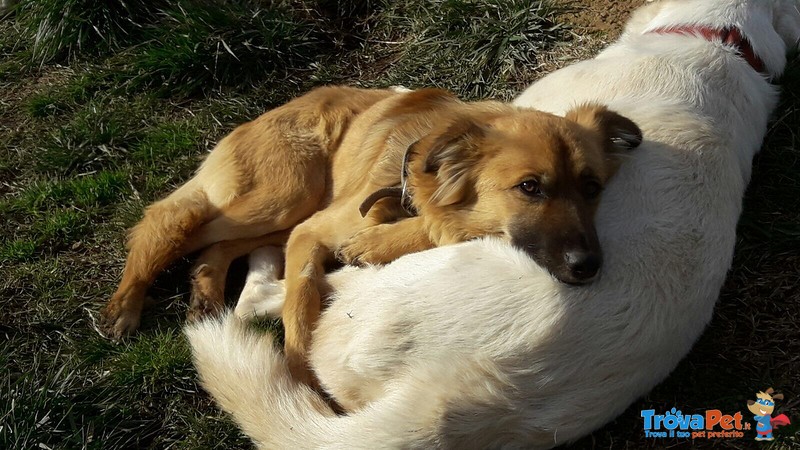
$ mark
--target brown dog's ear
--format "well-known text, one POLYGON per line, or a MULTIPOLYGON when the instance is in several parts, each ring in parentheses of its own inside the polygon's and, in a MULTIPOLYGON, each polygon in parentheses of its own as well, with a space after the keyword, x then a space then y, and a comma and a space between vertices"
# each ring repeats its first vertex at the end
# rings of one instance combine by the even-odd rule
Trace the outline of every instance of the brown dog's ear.
POLYGON ((611 153, 625 153, 639 146, 643 138, 641 130, 633 121, 612 111, 608 110, 605 106, 594 104, 586 104, 570 110, 565 117, 570 120, 574 121, 585 127, 600 133, 603 139, 606 150, 611 153))
POLYGON ((755 401, 751 400, 747 400, 747 404, 750 405, 756 404, 755 403, 755 401))
POLYGON ((469 119, 463 119, 455 122, 440 133, 434 132, 421 140, 416 145, 415 152, 421 155, 424 159, 422 170, 425 174, 434 175, 438 186, 429 199, 429 202, 442 206, 458 203, 465 197, 468 179, 469 170, 476 162, 477 154, 475 150, 477 141, 485 135, 486 130, 480 125, 469 119))
POLYGON ((775 400, 782 400, 784 399, 784 395, 780 393, 772 395, 772 398, 775 400))
POLYGON ((771 387, 770 387, 764 392, 768 395, 771 395, 774 391, 775 390, 771 387))

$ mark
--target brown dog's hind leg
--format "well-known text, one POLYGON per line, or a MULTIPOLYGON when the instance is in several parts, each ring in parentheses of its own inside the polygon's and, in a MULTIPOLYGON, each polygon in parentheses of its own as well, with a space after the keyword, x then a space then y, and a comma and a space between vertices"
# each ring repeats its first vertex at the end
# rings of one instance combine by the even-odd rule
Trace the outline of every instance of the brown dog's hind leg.
POLYGON ((289 231, 282 231, 254 238, 246 238, 219 242, 205 249, 198 258, 192 271, 192 291, 189 309, 187 313, 187 320, 192 321, 199 319, 209 314, 216 314, 224 307, 224 291, 226 278, 229 267, 233 260, 247 254, 260 247, 268 245, 283 246, 288 239, 289 231))
POLYGON ((216 312, 223 306, 225 281, 230 264, 236 258, 244 255, 259 247, 267 245, 284 245, 288 238, 291 228, 315 212, 323 201, 324 183, 317 181, 308 183, 305 191, 290 191, 292 195, 286 198, 276 198, 267 196, 264 192, 252 191, 238 198, 230 205, 224 208, 220 215, 199 229, 191 244, 192 250, 206 248, 197 261, 192 272, 192 297, 186 319, 194 320, 207 314, 216 312))
POLYGON ((301 173, 299 169, 291 175, 296 179, 288 180, 282 192, 278 190, 272 191, 266 184, 237 197, 221 210, 217 216, 201 227, 193 237, 189 253, 199 250, 218 242, 246 238, 255 238, 279 231, 289 229, 306 219, 317 211, 323 204, 326 187, 325 182, 324 162, 317 162, 314 168, 301 173))
POLYGON ((107 335, 117 338, 138 329, 146 291, 157 275, 175 260, 186 253, 185 246, 191 235, 216 214, 216 210, 209 202, 204 192, 186 185, 168 197, 148 207, 142 220, 130 230, 127 244, 128 252, 121 282, 117 290, 101 313, 102 326, 107 335))
MULTIPOLYGON (((324 197, 325 187, 324 164, 317 164, 314 169, 296 173, 297 179, 281 192, 267 193, 265 186, 258 190, 253 190, 232 199, 229 204, 216 207, 210 203, 205 193, 190 181, 165 199, 155 203, 146 210, 145 217, 130 231, 128 245, 129 249, 122 280, 118 289, 101 313, 103 328, 107 335, 117 338, 136 330, 139 325, 146 291, 161 271, 178 258, 224 240, 255 238, 292 227, 316 211, 324 197), (309 180, 305 185, 298 184, 309 180)), ((215 192, 217 197, 224 196, 219 192, 215 192)))

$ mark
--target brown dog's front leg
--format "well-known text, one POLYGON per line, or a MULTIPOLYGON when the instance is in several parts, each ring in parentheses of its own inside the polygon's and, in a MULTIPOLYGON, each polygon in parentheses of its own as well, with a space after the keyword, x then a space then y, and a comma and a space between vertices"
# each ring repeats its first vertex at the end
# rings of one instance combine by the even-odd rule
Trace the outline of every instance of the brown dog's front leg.
POLYGON ((301 224, 292 234, 287 245, 285 274, 286 294, 282 315, 285 332, 285 353, 290 371, 296 380, 317 387, 317 382, 308 364, 307 358, 313 329, 320 314, 321 301, 320 288, 324 271, 324 263, 331 253, 314 233, 306 230, 301 224))
POLYGON ((343 262, 349 264, 383 264, 388 263, 406 254, 422 251, 434 247, 430 239, 428 231, 421 217, 411 217, 394 223, 380 224, 366 228, 356 233, 339 247, 336 253, 338 258, 343 262))

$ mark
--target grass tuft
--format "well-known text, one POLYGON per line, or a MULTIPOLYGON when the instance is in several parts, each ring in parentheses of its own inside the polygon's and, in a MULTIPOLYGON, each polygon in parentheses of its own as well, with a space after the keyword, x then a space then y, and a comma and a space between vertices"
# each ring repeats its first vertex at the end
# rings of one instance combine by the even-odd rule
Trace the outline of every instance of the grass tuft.
MULTIPOLYGON (((0 429, 0 446, 11 449, 40 448, 53 440, 49 436, 52 430, 60 427, 71 412, 72 406, 64 391, 69 390, 70 379, 75 375, 63 366, 49 372, 46 367, 47 363, 44 359, 35 357, 32 365, 24 372, 12 369, 20 369, 12 365, 7 371, 0 372, 0 409, 3 413, 0 429)), ((6 359, 13 360, 13 354, 10 341, 3 351, 6 359)))
POLYGON ((453 90, 468 98, 481 98, 487 96, 506 96, 520 89, 513 85, 521 70, 528 71, 537 66, 537 54, 560 37, 560 26, 553 22, 552 17, 554 10, 550 2, 530 0, 441 0, 429 2, 393 2, 377 27, 383 32, 385 41, 394 42, 398 49, 395 55, 385 55, 386 74, 392 83, 413 86, 439 86, 453 90))
POLYGON ((177 3, 160 11, 164 21, 169 27, 143 46, 120 56, 130 60, 122 72, 128 78, 124 85, 129 89, 137 90, 148 88, 162 96, 187 97, 195 95, 210 87, 237 85, 268 77, 281 78, 291 71, 305 69, 318 54, 320 42, 312 23, 295 18, 292 10, 280 4, 264 9, 256 2, 219 2, 195 0, 189 4, 177 3))
POLYGON ((188 377, 191 373, 191 361, 190 352, 187 344, 179 331, 173 330, 159 332, 145 340, 138 340, 132 343, 108 362, 106 368, 109 378, 108 382, 116 386, 127 386, 134 387, 144 393, 151 392, 156 392, 164 388, 171 389, 174 380, 182 376, 188 377))
POLYGON ((66 205, 70 205, 79 208, 87 208, 107 205, 119 199, 120 195, 127 190, 127 176, 120 172, 101 171, 97 173, 77 178, 66 180, 46 181, 36 182, 30 185, 16 202, 18 208, 31 212, 40 211, 48 208, 66 205))
POLYGON ((0 262, 19 262, 29 260, 33 258, 36 252, 37 244, 35 241, 26 239, 17 239, 10 242, 0 244, 0 262))
POLYGON ((83 173, 106 168, 113 168, 124 159, 128 147, 137 140, 142 125, 135 122, 134 109, 130 106, 131 110, 109 110, 107 105, 100 103, 90 103, 87 107, 80 111, 67 123, 57 129, 50 132, 35 155, 35 166, 40 173, 57 174, 83 173))
POLYGON ((73 111, 92 98, 93 94, 104 84, 104 75, 101 73, 96 73, 88 72, 72 78, 65 86, 51 89, 34 94, 27 100, 27 110, 30 115, 35 118, 40 118, 57 115, 69 111, 73 111))
POLYGON ((40 64, 72 58, 81 53, 97 54, 117 49, 141 36, 144 26, 154 18, 155 7, 160 1, 136 0, 22 0, 17 10, 24 36, 32 42, 32 64, 40 64))
POLYGON ((172 162, 177 158, 195 153, 201 140, 200 132, 194 124, 186 122, 174 122, 159 125, 147 130, 140 141, 135 145, 131 154, 131 159, 135 162, 141 163, 151 166, 157 166, 172 162))
POLYGON ((58 248, 66 246, 80 239, 89 229, 90 225, 88 217, 79 211, 72 209, 61 209, 49 213, 41 220, 35 222, 31 228, 32 234, 38 238, 39 245, 46 246, 53 248, 58 248))

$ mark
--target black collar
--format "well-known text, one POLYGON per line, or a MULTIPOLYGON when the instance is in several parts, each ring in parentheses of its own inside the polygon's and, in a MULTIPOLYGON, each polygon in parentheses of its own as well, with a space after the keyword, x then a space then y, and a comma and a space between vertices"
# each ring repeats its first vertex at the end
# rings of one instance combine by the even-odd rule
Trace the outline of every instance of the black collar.
POLYGON ((364 218, 377 201, 388 197, 399 198, 401 206, 410 216, 415 216, 418 214, 416 209, 413 204, 412 194, 408 186, 409 164, 410 158, 412 154, 411 145, 404 154, 401 170, 400 183, 398 186, 382 188, 369 195, 362 203, 359 208, 360 215, 364 218))

